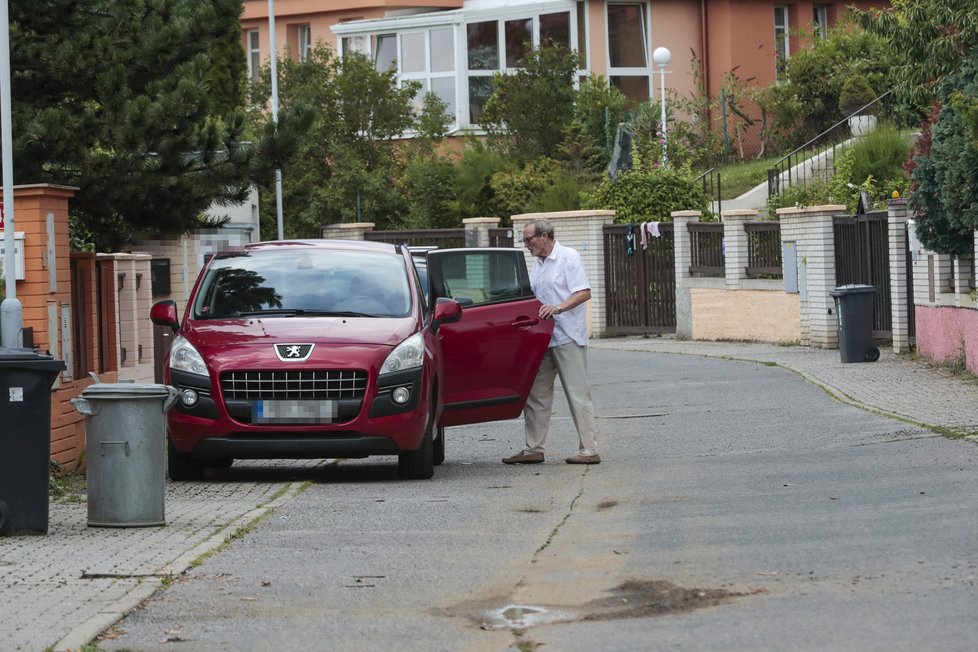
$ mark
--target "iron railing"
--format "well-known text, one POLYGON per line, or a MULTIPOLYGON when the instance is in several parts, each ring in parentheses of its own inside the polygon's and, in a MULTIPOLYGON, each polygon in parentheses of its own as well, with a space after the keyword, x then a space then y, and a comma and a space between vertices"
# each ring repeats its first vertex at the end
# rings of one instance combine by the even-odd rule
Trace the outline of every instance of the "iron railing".
POLYGON ((783 190, 795 184, 804 183, 816 178, 828 182, 834 174, 834 163, 836 150, 852 137, 850 118, 862 114, 892 93, 894 89, 890 89, 850 115, 844 118, 782 158, 768 169, 768 197, 779 194, 783 190), (796 170, 799 164, 810 159, 813 163, 802 172, 796 170))
POLYGON ((782 254, 780 232, 780 223, 772 221, 763 221, 761 222, 748 222, 744 224, 748 245, 748 263, 745 271, 748 278, 783 278, 782 254))
POLYGON ((694 179, 694 183, 698 183, 702 185, 704 194, 711 203, 716 206, 715 214, 719 215, 722 210, 721 183, 721 178, 719 172, 716 168, 710 168, 694 179))
POLYGON ((707 277, 725 277, 724 234, 724 225, 719 223, 688 222, 687 227, 690 237, 690 249, 691 253, 689 271, 691 275, 707 277))

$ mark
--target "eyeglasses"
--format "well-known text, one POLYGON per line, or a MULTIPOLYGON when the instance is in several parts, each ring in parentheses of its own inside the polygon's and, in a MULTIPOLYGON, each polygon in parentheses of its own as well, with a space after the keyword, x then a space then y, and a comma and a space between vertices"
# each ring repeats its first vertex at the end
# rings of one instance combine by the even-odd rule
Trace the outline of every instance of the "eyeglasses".
POLYGON ((543 234, 541 233, 535 233, 535 234, 529 237, 523 237, 522 240, 524 244, 528 244, 530 242, 535 238, 543 234))

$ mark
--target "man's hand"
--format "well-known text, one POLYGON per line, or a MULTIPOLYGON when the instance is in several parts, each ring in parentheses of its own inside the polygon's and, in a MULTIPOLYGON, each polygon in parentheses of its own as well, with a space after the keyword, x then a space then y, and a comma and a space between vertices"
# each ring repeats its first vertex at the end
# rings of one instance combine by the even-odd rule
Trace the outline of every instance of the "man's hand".
POLYGON ((556 305, 542 304, 539 310, 539 314, 540 318, 545 319, 552 319, 556 314, 560 314, 561 310, 559 306, 556 305))

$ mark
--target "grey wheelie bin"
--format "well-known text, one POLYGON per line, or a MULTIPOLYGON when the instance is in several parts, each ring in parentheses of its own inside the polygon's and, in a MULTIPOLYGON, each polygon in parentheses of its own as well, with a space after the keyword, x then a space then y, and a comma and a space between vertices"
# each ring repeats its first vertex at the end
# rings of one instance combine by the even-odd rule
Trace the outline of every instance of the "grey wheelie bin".
POLYGON ((872 362, 878 360, 880 352, 873 342, 873 316, 875 289, 872 285, 844 285, 834 289, 829 295, 835 298, 838 323, 839 345, 842 363, 861 362, 872 362))
POLYGON ((65 370, 65 363, 29 348, 0 348, 0 450, 0 535, 47 534, 49 511, 51 395, 51 388, 59 373, 65 370))
POLYGON ((88 506, 88 525, 99 527, 140 527, 165 525, 165 413, 176 401, 178 394, 175 388, 158 384, 97 383, 86 388, 80 397, 71 401, 79 412, 86 415, 88 506))

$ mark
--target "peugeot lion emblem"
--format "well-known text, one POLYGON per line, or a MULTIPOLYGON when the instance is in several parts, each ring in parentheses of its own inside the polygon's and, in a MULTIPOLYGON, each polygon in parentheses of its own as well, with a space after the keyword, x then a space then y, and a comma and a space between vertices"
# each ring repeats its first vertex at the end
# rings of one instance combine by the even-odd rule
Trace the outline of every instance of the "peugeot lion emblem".
POLYGON ((277 344, 274 346, 276 354, 281 361, 294 361, 299 362, 307 360, 312 352, 315 344, 277 344))

